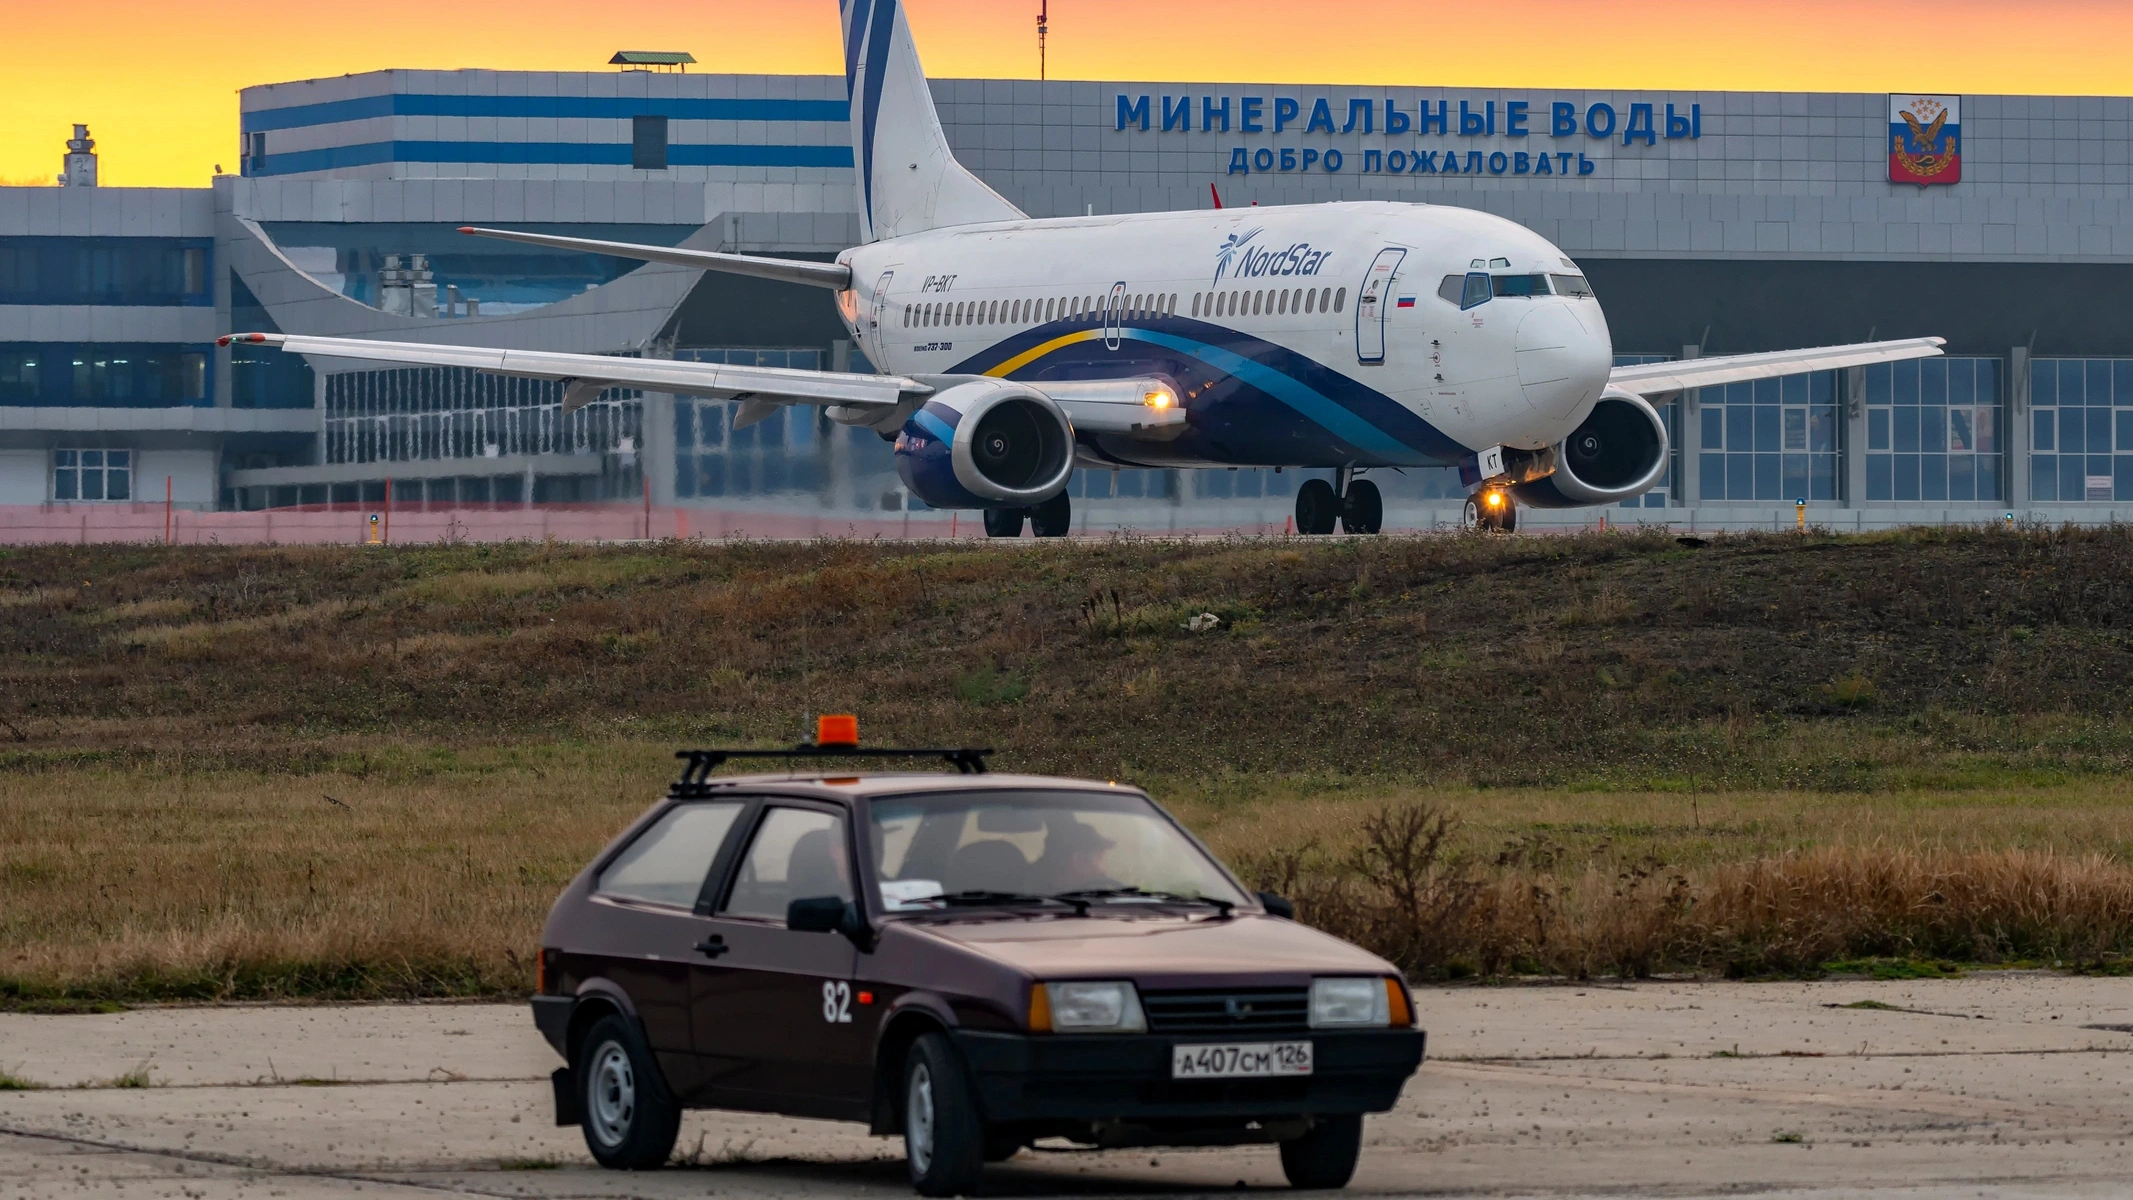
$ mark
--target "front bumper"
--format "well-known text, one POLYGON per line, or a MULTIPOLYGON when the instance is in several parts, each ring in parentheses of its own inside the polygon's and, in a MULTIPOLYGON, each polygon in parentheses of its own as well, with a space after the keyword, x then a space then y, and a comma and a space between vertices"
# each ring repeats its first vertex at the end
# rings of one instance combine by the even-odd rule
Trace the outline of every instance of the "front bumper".
POLYGON ((1399 1029, 1260 1036, 1248 1040, 1306 1040, 1314 1043, 1312 1075, 1248 1079, 1172 1080, 1172 1046, 1247 1039, 1151 1034, 1115 1035, 1026 1035, 959 1030, 951 1034, 970 1067, 984 1117, 991 1122, 1207 1121, 1382 1112, 1392 1108, 1404 1083, 1418 1069, 1426 1045, 1423 1031, 1399 1029))

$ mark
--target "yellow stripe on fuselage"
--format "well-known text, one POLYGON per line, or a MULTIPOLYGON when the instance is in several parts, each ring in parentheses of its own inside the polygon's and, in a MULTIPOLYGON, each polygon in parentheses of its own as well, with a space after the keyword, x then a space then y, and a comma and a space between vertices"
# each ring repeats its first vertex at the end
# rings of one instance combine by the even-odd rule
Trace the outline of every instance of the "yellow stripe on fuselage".
POLYGON ((1103 336, 1102 331, 1093 329, 1074 332, 1045 342, 1005 361, 984 373, 990 377, 1003 378, 1026 365, 1056 350, 1072 344, 1097 339, 1103 336))

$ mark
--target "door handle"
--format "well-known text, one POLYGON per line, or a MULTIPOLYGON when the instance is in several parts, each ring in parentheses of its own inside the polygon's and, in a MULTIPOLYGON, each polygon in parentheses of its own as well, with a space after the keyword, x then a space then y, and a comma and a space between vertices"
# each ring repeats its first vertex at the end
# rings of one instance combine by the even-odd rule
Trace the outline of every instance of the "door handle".
POLYGON ((725 944, 722 935, 713 935, 696 944, 693 949, 710 958, 716 958, 727 952, 730 948, 725 944))

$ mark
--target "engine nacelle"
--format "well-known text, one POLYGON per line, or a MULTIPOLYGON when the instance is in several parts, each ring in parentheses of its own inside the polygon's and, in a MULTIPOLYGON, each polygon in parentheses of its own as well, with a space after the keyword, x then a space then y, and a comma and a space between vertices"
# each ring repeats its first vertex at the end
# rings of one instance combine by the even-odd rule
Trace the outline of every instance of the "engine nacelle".
POLYGON ((1551 475, 1510 489, 1521 504, 1541 508, 1559 508, 1617 503, 1651 490, 1665 475, 1671 444, 1664 420, 1647 400, 1625 391, 1611 390, 1605 392, 1585 421, 1553 449, 1557 468, 1551 475))
POLYGON ((935 508, 991 508, 1032 506, 1055 495, 1065 487, 1074 465, 1075 430, 1065 414, 1049 397, 1023 384, 999 380, 976 380, 951 386, 931 396, 906 422, 894 442, 898 473, 909 491, 935 508))

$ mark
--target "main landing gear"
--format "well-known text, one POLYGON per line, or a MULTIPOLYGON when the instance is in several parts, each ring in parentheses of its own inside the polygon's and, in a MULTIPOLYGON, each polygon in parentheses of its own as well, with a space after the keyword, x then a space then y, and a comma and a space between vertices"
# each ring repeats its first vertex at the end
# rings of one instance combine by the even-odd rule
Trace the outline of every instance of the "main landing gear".
POLYGON ((1300 485, 1296 498, 1295 521, 1297 532, 1309 535, 1331 534, 1338 520, 1343 532, 1354 534, 1377 534, 1382 530, 1383 513, 1382 496, 1373 482, 1356 478, 1353 468, 1336 469, 1334 482, 1313 478, 1300 485))
POLYGON ((1471 495, 1465 502, 1463 512, 1463 527, 1470 532, 1514 532, 1517 524, 1515 501, 1508 492, 1499 488, 1484 488, 1471 495))
POLYGON ((1071 504, 1068 495, 1061 493, 1033 507, 990 509, 984 510, 984 525, 988 536, 998 538, 1018 538, 1021 534, 1025 518, 1029 521, 1034 535, 1039 538, 1064 537, 1071 530, 1071 504))

